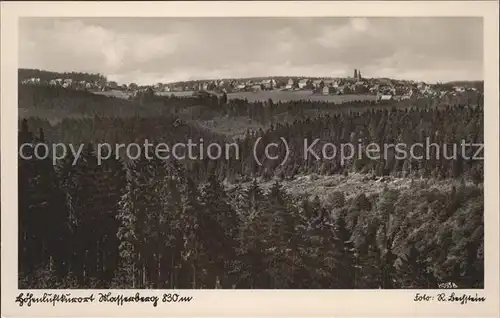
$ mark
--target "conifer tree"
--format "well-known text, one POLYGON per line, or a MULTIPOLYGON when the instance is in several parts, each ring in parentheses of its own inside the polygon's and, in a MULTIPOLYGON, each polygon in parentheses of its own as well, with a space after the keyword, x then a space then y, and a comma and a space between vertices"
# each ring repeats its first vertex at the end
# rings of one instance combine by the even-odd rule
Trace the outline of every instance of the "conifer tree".
POLYGON ((398 279, 401 287, 407 289, 427 289, 436 288, 436 281, 431 272, 429 267, 424 258, 414 245, 411 245, 403 256, 399 257, 401 263, 398 268, 398 279))
POLYGON ((267 194, 267 205, 263 215, 264 225, 266 236, 264 240, 264 245, 266 253, 266 263, 268 264, 271 288, 286 288, 290 283, 285 266, 288 255, 290 251, 289 246, 294 234, 293 222, 289 219, 292 215, 290 209, 288 196, 279 182, 276 180, 267 194))
POLYGON ((200 217, 200 238, 206 248, 209 259, 207 264, 213 269, 213 278, 219 277, 220 281, 222 287, 231 286, 229 274, 236 260, 236 252, 238 245, 237 239, 239 223, 238 216, 229 203, 227 195, 223 187, 217 179, 215 174, 211 173, 205 186, 203 187, 201 199, 202 203, 202 213, 200 217))
POLYGON ((335 220, 335 231, 334 235, 335 241, 335 249, 337 253, 337 263, 336 274, 338 278, 336 287, 343 289, 352 289, 356 287, 356 275, 358 271, 357 256, 355 247, 352 241, 352 234, 347 227, 344 214, 339 214, 335 220))
POLYGON ((248 288, 264 288, 266 283, 262 283, 265 279, 264 249, 264 220, 263 216, 267 202, 262 190, 254 179, 248 188, 242 193, 243 209, 243 215, 240 224, 240 234, 239 238, 240 244, 240 286, 248 288))
POLYGON ((186 177, 185 180, 184 192, 182 196, 182 213, 180 218, 182 226, 183 240, 183 249, 182 253, 183 265, 181 269, 181 279, 179 282, 179 288, 191 288, 195 289, 199 287, 200 282, 203 278, 203 273, 200 267, 200 259, 202 259, 203 253, 200 237, 200 213, 201 209, 199 201, 199 192, 194 182, 190 177, 186 177))
POLYGON ((49 145, 45 139, 43 129, 40 129, 38 138, 29 131, 27 121, 23 121, 19 135, 19 146, 25 143, 30 143, 31 147, 24 147, 22 155, 28 159, 19 158, 19 242, 19 271, 28 275, 36 269, 52 264, 56 275, 65 275, 68 269, 68 265, 65 244, 67 238, 68 215, 64 203, 64 197, 50 156, 47 152, 49 145), (36 155, 32 148, 39 147, 36 155))
POLYGON ((183 249, 183 237, 181 220, 180 219, 182 211, 182 201, 179 181, 175 176, 175 172, 172 171, 166 182, 166 191, 164 201, 164 212, 162 215, 160 244, 162 244, 164 251, 161 258, 160 263, 161 268, 159 272, 159 278, 162 287, 167 282, 165 287, 174 288, 178 285, 177 280, 178 272, 181 266, 181 253, 183 249))
POLYGON ((163 201, 166 177, 166 168, 163 162, 157 158, 149 159, 144 156, 129 164, 129 180, 126 193, 122 198, 120 212, 118 218, 122 222, 118 231, 121 242, 120 248, 122 256, 122 262, 128 266, 127 271, 132 267, 134 271, 138 276, 134 284, 141 288, 160 285, 159 278, 158 266, 163 248, 161 233, 163 231, 164 205, 163 201))

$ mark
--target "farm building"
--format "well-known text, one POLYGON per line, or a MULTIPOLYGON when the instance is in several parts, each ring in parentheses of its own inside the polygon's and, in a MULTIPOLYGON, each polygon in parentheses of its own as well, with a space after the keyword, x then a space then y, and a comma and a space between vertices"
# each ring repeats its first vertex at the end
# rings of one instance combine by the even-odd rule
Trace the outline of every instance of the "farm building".
POLYGON ((254 91, 261 91, 262 89, 261 85, 260 84, 256 84, 252 86, 251 85, 251 90, 254 91))
POLYGON ((109 81, 111 82, 108 82, 106 86, 110 88, 111 89, 116 89, 118 88, 118 84, 114 81, 109 81))
POLYGON ((238 84, 236 87, 237 90, 244 90, 246 87, 246 85, 244 84, 238 84))
POLYGON ((292 79, 290 79, 285 87, 285 89, 293 89, 294 87, 294 83, 292 79))
POLYGON ((272 89, 276 87, 277 85, 276 86, 276 81, 273 79, 267 79, 262 81, 262 85, 263 85, 265 89, 272 89))
POLYGON ((377 95, 377 100, 380 101, 390 101, 394 98, 393 97, 392 95, 379 95, 378 97, 377 95))
POLYGON ((319 88, 323 86, 324 87, 325 85, 323 81, 324 80, 314 80, 313 83, 314 88, 319 88))
POLYGON ((324 95, 332 95, 336 93, 336 92, 335 88, 334 88, 330 86, 325 86, 324 88, 323 86, 322 93, 324 95))
POLYGON ((61 85, 65 88, 72 86, 72 79, 65 79, 59 84, 61 85))
POLYGON ((308 84, 308 80, 304 79, 303 79, 298 82, 298 86, 300 89, 304 89, 307 85, 308 84))

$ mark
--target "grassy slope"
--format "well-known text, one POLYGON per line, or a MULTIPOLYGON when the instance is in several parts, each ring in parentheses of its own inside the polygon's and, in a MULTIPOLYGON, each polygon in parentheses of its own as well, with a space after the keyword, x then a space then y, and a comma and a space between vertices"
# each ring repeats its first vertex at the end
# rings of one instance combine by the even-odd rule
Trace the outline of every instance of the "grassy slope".
MULTIPOLYGON (((403 192, 413 193, 414 189, 425 189, 430 191, 445 192, 449 192, 453 186, 457 187, 461 185, 459 180, 444 180, 422 179, 383 177, 385 179, 373 178, 369 175, 356 173, 348 176, 339 175, 323 176, 314 174, 298 176, 291 180, 283 180, 282 183, 288 193, 296 197, 301 197, 306 196, 312 199, 317 195, 326 204, 329 200, 331 193, 336 192, 343 192, 347 200, 354 198, 363 192, 366 196, 375 195, 380 193, 386 188, 399 190, 403 192)), ((261 181, 260 186, 267 191, 275 181, 261 181)), ((244 187, 252 183, 249 181, 243 184, 244 187)), ((227 187, 232 188, 233 186, 228 184, 227 187)))

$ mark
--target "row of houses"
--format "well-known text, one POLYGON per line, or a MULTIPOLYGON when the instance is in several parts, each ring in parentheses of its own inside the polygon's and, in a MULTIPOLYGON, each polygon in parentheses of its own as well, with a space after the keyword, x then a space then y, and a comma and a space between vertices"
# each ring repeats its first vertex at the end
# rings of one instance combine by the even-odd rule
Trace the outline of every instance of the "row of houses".
POLYGON ((179 83, 175 84, 165 84, 159 83, 153 86, 153 89, 158 92, 200 91, 213 91, 228 92, 246 91, 279 90, 321 90, 325 87, 333 87, 337 91, 345 90, 367 92, 368 88, 367 83, 361 80, 357 81, 350 79, 295 79, 291 78, 286 81, 281 80, 272 79, 264 79, 259 81, 255 80, 216 80, 201 82, 190 84, 179 83))
POLYGON ((437 89, 431 85, 422 84, 414 86, 409 86, 385 87, 377 91, 377 100, 381 101, 396 100, 403 100, 422 97, 426 97, 442 99, 461 95, 468 91, 472 91, 477 92, 477 88, 454 87, 450 90, 451 89, 437 89))
POLYGON ((477 90, 473 88, 469 89, 462 86, 454 86, 451 90, 443 91, 423 82, 396 81, 388 79, 362 79, 358 70, 355 77, 349 78, 326 78, 322 79, 290 78, 286 81, 269 78, 261 80, 215 80, 198 82, 167 84, 160 83, 150 86, 139 86, 134 83, 120 85, 113 81, 104 83, 81 81, 75 81, 69 78, 56 78, 44 83, 38 78, 31 78, 23 80, 23 84, 58 86, 69 88, 105 91, 110 90, 119 90, 131 92, 136 92, 151 88, 156 92, 204 91, 226 92, 274 90, 310 90, 317 94, 329 95, 342 94, 374 94, 381 100, 398 99, 409 99, 417 96, 440 97, 446 94, 459 94, 469 90, 477 90))
POLYGON ((23 84, 39 84, 37 85, 41 84, 41 82, 40 78, 28 78, 30 79, 26 79, 21 82, 23 84))
POLYGON ((125 90, 129 89, 127 85, 119 85, 114 81, 104 83, 100 82, 94 82, 82 80, 80 81, 76 81, 70 78, 58 78, 52 79, 48 81, 41 81, 40 78, 29 78, 21 81, 22 84, 43 85, 58 87, 80 89, 97 90, 101 91, 110 90, 125 90))
POLYGON ((84 81, 74 81, 71 79, 66 79, 60 78, 52 79, 47 82, 44 82, 39 79, 41 78, 28 78, 30 79, 25 79, 20 82, 23 84, 46 85, 53 86, 60 86, 66 88, 72 87, 79 88, 89 88, 87 89, 93 88, 98 86, 98 84, 84 81))

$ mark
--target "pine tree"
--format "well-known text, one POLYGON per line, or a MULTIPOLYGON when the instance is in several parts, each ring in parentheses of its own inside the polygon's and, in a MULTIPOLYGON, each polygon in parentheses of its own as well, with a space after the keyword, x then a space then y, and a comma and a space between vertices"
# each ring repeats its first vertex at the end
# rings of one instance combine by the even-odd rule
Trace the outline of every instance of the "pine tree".
POLYGON ((175 176, 173 171, 167 180, 164 204, 164 213, 162 216, 162 227, 160 242, 163 242, 163 252, 160 263, 159 278, 162 287, 167 282, 169 283, 164 287, 175 288, 177 285, 177 277, 179 269, 182 265, 181 260, 181 253, 183 249, 183 237, 181 220, 180 219, 182 211, 182 201, 179 181, 175 176))
POLYGON ((200 220, 200 237, 207 251, 209 257, 208 264, 213 270, 214 276, 211 278, 219 277, 222 288, 226 288, 231 286, 229 273, 236 260, 236 250, 238 246, 237 238, 239 223, 238 216, 234 210, 229 204, 227 195, 223 187, 219 182, 215 174, 211 172, 207 184, 203 187, 201 200, 203 213, 200 220))
POLYGON ((335 231, 334 235, 335 241, 335 249, 337 253, 337 260, 338 264, 336 269, 337 281, 337 288, 346 289, 351 289, 356 288, 356 273, 358 272, 357 257, 355 247, 352 241, 352 234, 347 227, 344 214, 337 215, 335 222, 335 231))
POLYGON ((263 233, 264 227, 264 220, 263 216, 267 203, 264 194, 255 179, 250 185, 242 194, 242 199, 243 213, 240 224, 240 234, 239 238, 240 244, 240 255, 239 259, 240 267, 240 285, 244 288, 266 288, 266 283, 261 281, 267 281, 264 277, 267 273, 265 272, 264 253, 264 237, 263 233))
POLYGON ((403 256, 400 257, 400 264, 398 267, 398 278, 401 288, 410 289, 423 289, 436 288, 436 280, 433 276, 429 267, 422 255, 414 245, 411 245, 403 256))
POLYGON ((200 265, 200 261, 203 252, 199 234, 200 220, 200 212, 199 195, 198 190, 193 180, 189 177, 187 177, 182 198, 182 209, 181 220, 183 236, 183 249, 182 254, 183 264, 180 281, 179 282, 179 288, 191 288, 195 289, 199 287, 200 282, 199 281, 202 276, 200 265))
MULTIPOLYGON (((68 240, 67 226, 68 222, 68 215, 64 203, 64 198, 50 155, 42 152, 40 147, 38 151, 38 157, 34 156, 33 148, 24 148, 23 156, 30 159, 19 158, 19 251, 19 269, 20 275, 28 276, 36 270, 45 267, 50 263, 56 275, 65 275, 68 269, 66 250, 64 243, 68 240)), ((33 146, 37 145, 49 147, 41 128, 37 139, 29 130, 27 121, 23 121, 19 135, 19 144, 29 143, 33 146)))
POLYGON ((396 283, 395 275, 396 270, 394 266, 397 257, 393 252, 394 241, 400 226, 400 220, 395 210, 395 203, 398 196, 397 192, 390 190, 384 189, 380 196, 376 206, 378 216, 376 221, 380 226, 376 245, 378 242, 380 255, 379 254, 381 277, 381 288, 386 289, 394 288, 396 283))
POLYGON ((100 228, 103 213, 102 208, 102 199, 106 192, 98 186, 98 179, 101 171, 98 165, 93 145, 89 143, 84 150, 75 167, 74 175, 74 182, 77 188, 71 194, 71 207, 72 217, 75 223, 73 224, 74 234, 73 240, 74 244, 72 264, 75 275, 82 286, 89 286, 91 278, 97 278, 100 274, 100 268, 99 260, 101 236, 100 228))
POLYGON ((138 276, 134 281, 134 286, 145 288, 151 286, 156 286, 160 285, 158 267, 161 262, 161 255, 164 247, 161 233, 165 230, 164 225, 165 206, 163 201, 167 171, 164 163, 157 158, 150 160, 143 157, 129 165, 129 180, 126 193, 122 198, 120 212, 118 217, 121 223, 118 233, 120 240, 120 251, 123 264, 127 265, 125 269, 133 272, 132 277, 138 276))
POLYGON ((294 234, 293 222, 289 219, 292 215, 290 209, 288 196, 279 182, 277 180, 266 195, 268 204, 263 214, 264 226, 266 236, 263 243, 266 251, 266 263, 268 264, 271 288, 287 288, 291 282, 284 265, 290 251, 289 247, 294 234))
POLYGON ((356 276, 356 288, 369 289, 378 289, 382 288, 382 269, 381 252, 379 248, 376 243, 368 243, 364 248, 360 248, 359 263, 359 275, 356 276))
MULTIPOLYGON (((38 220, 36 218, 41 216, 40 212, 37 214, 33 212, 36 205, 34 199, 34 195, 37 190, 35 181, 37 176, 36 165, 34 159, 22 159, 21 156, 18 160, 19 169, 18 182, 18 207, 19 211, 18 252, 18 268, 20 279, 27 276, 34 271, 36 266, 41 264, 42 260, 38 253, 42 250, 40 246, 41 241, 36 232, 35 226, 38 220)), ((33 135, 29 130, 28 123, 25 118, 22 123, 18 138, 20 148, 23 143, 31 143, 35 140, 33 135)), ((31 158, 34 154, 33 148, 29 147, 23 149, 22 155, 27 158, 31 158)))
POLYGON ((314 278, 315 284, 309 287, 324 288, 335 288, 338 284, 338 278, 337 278, 339 267, 338 263, 340 254, 336 248, 337 239, 336 241, 334 224, 324 208, 321 208, 317 220, 311 229, 308 234, 310 237, 310 254, 311 259, 316 259, 315 266, 310 270, 315 272, 314 278))
POLYGON ((119 248, 120 264, 119 269, 116 271, 112 286, 118 288, 139 288, 137 280, 137 270, 138 257, 137 253, 136 216, 134 212, 134 191, 131 183, 127 183, 126 192, 119 203, 120 209, 117 219, 120 223, 117 233, 117 237, 120 241, 119 248))
POLYGON ((104 162, 100 170, 99 181, 97 185, 102 191, 106 191, 107 195, 101 198, 102 210, 102 214, 100 218, 100 232, 99 236, 100 240, 100 251, 99 255, 101 268, 99 278, 105 286, 110 284, 115 272, 119 266, 119 240, 117 235, 120 225, 118 217, 120 207, 119 203, 125 193, 126 187, 126 174, 123 168, 123 163, 114 156, 112 156, 104 162))

